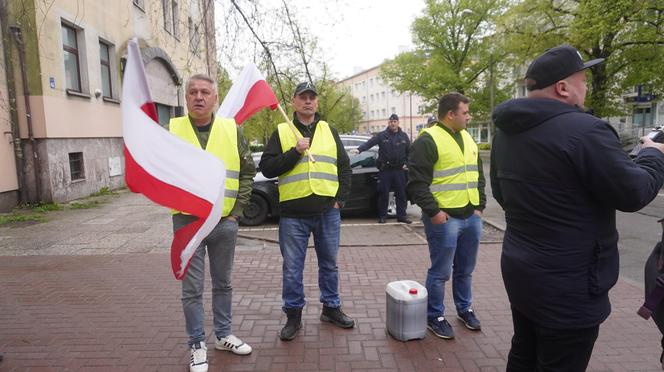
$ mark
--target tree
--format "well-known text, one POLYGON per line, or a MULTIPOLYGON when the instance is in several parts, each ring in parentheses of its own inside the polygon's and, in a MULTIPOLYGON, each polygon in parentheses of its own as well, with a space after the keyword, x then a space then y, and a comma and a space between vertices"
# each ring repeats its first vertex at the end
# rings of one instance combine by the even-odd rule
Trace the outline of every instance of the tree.
MULTIPOLYGON (((275 9, 273 2, 269 4, 256 1, 231 0, 231 7, 227 10, 225 39, 221 42, 223 55, 231 62, 237 54, 248 53, 261 70, 267 72, 266 80, 272 87, 288 113, 294 87, 301 81, 308 81, 317 85, 320 116, 341 132, 351 131, 362 118, 358 103, 354 101, 348 92, 343 91, 329 78, 327 65, 319 57, 316 39, 309 30, 298 21, 296 9, 291 8, 284 0, 275 9), (239 45, 238 40, 242 40, 244 46, 239 45)), ((244 124, 244 133, 250 139, 266 143, 277 124, 285 120, 279 112, 264 111, 255 115, 244 124)))
MULTIPOLYGON (((434 109, 436 100, 447 92, 456 91, 470 96, 473 101, 473 114, 488 117, 490 96, 488 80, 489 72, 494 74, 493 81, 498 81, 498 77, 504 74, 504 67, 500 62, 503 51, 497 44, 499 40, 496 36, 495 19, 505 11, 506 0, 427 0, 423 15, 414 21, 412 28, 415 51, 403 53, 392 60, 386 61, 381 68, 382 77, 400 92, 409 91, 420 95, 429 100, 428 112, 434 109)), ((503 97, 508 94, 496 87, 496 96, 503 97)))
POLYGON ((563 43, 569 43, 578 49, 586 59, 605 58, 605 63, 591 67, 591 88, 585 105, 592 108, 597 116, 610 116, 620 113, 620 96, 636 85, 648 85, 656 95, 664 94, 664 2, 660 0, 646 0, 642 1, 620 0, 611 1, 603 0, 524 0, 508 11, 501 22, 508 35, 506 48, 518 57, 517 61, 524 64, 548 48, 563 43))

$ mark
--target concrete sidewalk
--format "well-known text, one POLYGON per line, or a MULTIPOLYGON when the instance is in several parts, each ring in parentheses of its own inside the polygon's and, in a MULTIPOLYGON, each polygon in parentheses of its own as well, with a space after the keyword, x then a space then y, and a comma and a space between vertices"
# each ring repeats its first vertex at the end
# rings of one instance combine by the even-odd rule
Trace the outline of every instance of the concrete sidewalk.
MULTIPOLYGON (((189 358, 180 301, 180 285, 171 275, 168 251, 170 228, 168 213, 141 197, 125 193, 113 198, 110 203, 97 209, 57 212, 48 223, 0 228, 0 351, 4 356, 0 371, 186 371, 189 358)), ((236 254, 234 273, 234 333, 253 346, 254 352, 246 357, 210 350, 211 371, 361 370, 444 371, 504 371, 512 331, 509 307, 499 270, 500 244, 482 244, 474 280, 474 307, 483 324, 482 332, 467 331, 456 319, 450 319, 458 337, 446 342, 429 334, 422 341, 397 342, 385 333, 385 285, 392 280, 411 279, 423 282, 429 262, 427 248, 413 227, 375 225, 342 233, 356 236, 358 241, 367 241, 382 236, 383 241, 402 245, 365 246, 348 244, 342 247, 339 257, 341 294, 345 311, 356 319, 356 329, 344 330, 320 322, 315 254, 308 255, 305 273, 305 290, 309 301, 304 313, 304 327, 293 342, 281 342, 277 334, 286 318, 281 311, 281 257, 277 245, 266 240, 241 239, 236 254)), ((659 371, 660 335, 653 323, 639 318, 635 313, 644 297, 641 289, 621 280, 611 292, 613 312, 601 329, 589 368, 593 371, 659 371)), ((206 296, 206 331, 211 332, 210 292, 206 296)), ((450 295, 446 307, 453 309, 450 295)))

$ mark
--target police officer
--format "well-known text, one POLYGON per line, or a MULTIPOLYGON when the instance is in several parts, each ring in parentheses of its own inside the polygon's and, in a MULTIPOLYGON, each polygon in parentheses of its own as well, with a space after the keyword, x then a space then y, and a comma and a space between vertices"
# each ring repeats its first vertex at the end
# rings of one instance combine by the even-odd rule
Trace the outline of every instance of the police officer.
POLYGON ((397 211, 397 221, 408 224, 413 222, 406 216, 406 208, 407 202, 405 188, 406 190, 406 169, 405 165, 408 158, 408 153, 410 145, 410 141, 407 135, 403 132, 399 126, 399 118, 395 113, 388 118, 388 127, 357 148, 357 154, 367 150, 379 144, 379 153, 377 164, 379 171, 378 193, 379 197, 378 201, 379 223, 385 223, 386 219, 390 188, 394 187, 397 211))

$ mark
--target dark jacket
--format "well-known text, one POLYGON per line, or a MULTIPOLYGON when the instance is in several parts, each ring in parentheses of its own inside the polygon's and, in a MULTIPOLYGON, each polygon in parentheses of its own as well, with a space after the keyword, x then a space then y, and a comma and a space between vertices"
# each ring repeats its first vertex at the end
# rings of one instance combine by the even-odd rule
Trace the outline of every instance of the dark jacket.
MULTIPOLYGON (((429 188, 433 180, 433 168, 439 156, 436 143, 429 133, 422 132, 414 142, 411 148, 408 163, 408 181, 406 191, 411 201, 416 204, 430 217, 435 216, 441 209, 434 197, 429 188)), ((442 208, 442 210, 452 217, 459 218, 467 218, 471 216, 475 210, 483 211, 486 205, 485 180, 481 159, 478 151, 477 159, 479 175, 478 183, 479 199, 479 205, 473 205, 470 203, 464 207, 460 208, 442 208)), ((448 132, 455 140, 463 153, 465 151, 461 132, 454 133, 448 128, 440 123, 436 124, 448 132)))
POLYGON ((664 181, 664 155, 656 149, 646 148, 633 162, 624 151, 616 133, 609 124, 572 106, 555 100, 526 98, 507 101, 498 106, 493 115, 498 129, 492 146, 490 175, 493 194, 505 211, 507 227, 504 239, 501 261, 503 280, 512 306, 536 323, 549 328, 568 329, 592 327, 604 321, 610 312, 608 292, 617 281, 619 268, 615 211, 636 211, 644 207, 656 196, 664 181))
POLYGON ((377 166, 380 170, 387 169, 400 169, 405 165, 408 158, 408 152, 410 145, 410 141, 407 135, 399 128, 397 132, 393 132, 386 128, 385 130, 377 134, 363 144, 358 147, 359 152, 365 151, 377 145, 379 146, 377 166))
MULTIPOLYGON (((303 198, 280 202, 280 215, 287 217, 310 217, 319 215, 329 208, 333 207, 336 201, 343 207, 350 193, 351 171, 349 158, 336 130, 330 126, 331 131, 336 143, 337 151, 337 167, 339 186, 336 197, 330 197, 313 194, 303 198)), ((300 154, 294 147, 285 152, 282 151, 278 130, 275 130, 264 149, 259 165, 263 175, 269 178, 280 176, 293 168, 304 154, 300 154)), ((313 139, 320 117, 316 113, 314 122, 308 126, 302 125, 294 114, 293 123, 303 136, 313 139)))

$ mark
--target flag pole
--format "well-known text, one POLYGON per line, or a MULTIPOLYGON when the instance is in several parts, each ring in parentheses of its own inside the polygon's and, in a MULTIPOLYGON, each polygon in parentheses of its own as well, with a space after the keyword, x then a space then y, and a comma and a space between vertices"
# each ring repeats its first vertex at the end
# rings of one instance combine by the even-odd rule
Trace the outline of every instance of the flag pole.
MULTIPOLYGON (((289 125, 290 130, 291 129, 297 140, 299 140, 301 137, 294 125, 280 104, 278 104, 278 107, 281 113, 286 120, 289 125)), ((315 163, 315 159, 313 157, 307 149, 305 153, 308 157, 310 162, 315 163)))

